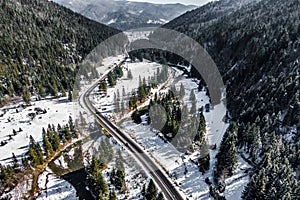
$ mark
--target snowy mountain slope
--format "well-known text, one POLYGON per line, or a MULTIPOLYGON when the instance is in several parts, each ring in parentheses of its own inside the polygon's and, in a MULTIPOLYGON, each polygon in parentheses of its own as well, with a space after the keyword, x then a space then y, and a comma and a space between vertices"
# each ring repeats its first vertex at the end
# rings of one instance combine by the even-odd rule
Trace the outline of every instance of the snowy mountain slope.
POLYGON ((79 0, 54 0, 54 1, 83 15, 89 18, 97 21, 111 26, 118 29, 125 30, 142 27, 157 26, 165 23, 184 13, 189 10, 196 8, 196 6, 188 6, 180 4, 155 4, 139 2, 118 1, 98 0, 89 0, 85 1, 79 0))

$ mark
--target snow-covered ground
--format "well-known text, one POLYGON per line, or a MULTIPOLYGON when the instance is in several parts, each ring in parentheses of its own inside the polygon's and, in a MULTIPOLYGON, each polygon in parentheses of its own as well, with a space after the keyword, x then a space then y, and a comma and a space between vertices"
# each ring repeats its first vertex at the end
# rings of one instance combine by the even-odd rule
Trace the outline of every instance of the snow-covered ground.
MULTIPOLYGON (((131 154, 126 151, 123 146, 117 143, 114 138, 110 138, 110 142, 113 148, 114 152, 114 156, 113 160, 107 163, 107 168, 102 171, 103 176, 107 183, 110 190, 115 190, 118 199, 127 199, 132 200, 143 199, 141 193, 144 184, 147 184, 149 176, 143 169, 134 159, 131 154), (110 182, 110 175, 114 167, 117 170, 119 166, 116 165, 116 156, 119 149, 124 160, 124 166, 126 178, 125 179, 127 191, 124 193, 116 190, 114 186, 110 182)), ((95 141, 91 141, 85 145, 90 146, 89 151, 90 155, 94 155, 95 153, 93 149, 97 149, 101 144, 101 140, 105 140, 106 136, 102 136, 95 141)))
POLYGON ((37 198, 37 200, 44 200, 48 199, 59 200, 75 200, 79 199, 76 196, 76 191, 75 189, 71 184, 64 180, 57 177, 52 173, 50 169, 46 169, 46 171, 39 176, 38 184, 40 189, 42 190, 40 195, 37 198))
POLYGON ((125 32, 126 36, 127 35, 129 42, 132 42, 138 40, 144 39, 148 39, 148 36, 153 32, 152 28, 145 28, 145 30, 143 30, 139 29, 130 31, 130 30, 125 32))
MULTIPOLYGON (((0 146, 0 164, 10 164, 13 152, 19 160, 20 160, 28 150, 29 136, 32 135, 36 142, 42 143, 42 129, 45 128, 46 130, 49 124, 57 126, 58 124, 63 125, 67 124, 70 116, 75 120, 78 116, 79 111, 84 112, 84 110, 79 106, 78 102, 69 102, 68 97, 55 98, 49 97, 49 96, 37 102, 35 97, 30 98, 32 106, 24 108, 21 106, 25 102, 21 99, 16 99, 0 109, 0 142, 8 142, 4 146, 0 146), (46 110, 45 114, 41 112, 32 120, 28 114, 37 112, 36 108, 42 111, 46 110), (14 136, 13 130, 18 131, 14 136)), ((68 182, 51 175, 51 171, 49 169, 40 177, 41 183, 45 177, 48 174, 48 179, 47 190, 44 192, 49 195, 43 195, 38 198, 45 199, 72 199, 75 190, 68 182)), ((110 67, 124 58, 123 54, 115 57, 109 57, 103 60, 102 65, 96 68, 100 75, 105 73, 110 67)), ((11 195, 13 198, 18 199, 22 198, 22 195, 27 192, 31 187, 23 181, 16 188, 6 195, 11 195)), ((90 87, 91 83, 86 82, 82 85, 82 89, 81 93, 90 87)), ((61 167, 67 167, 62 157, 60 160, 54 161, 64 165, 61 167)), ((92 118, 85 113, 84 115, 88 122, 93 122, 92 118)))
MULTIPOLYGON (((191 155, 185 155, 176 150, 173 145, 161 139, 158 134, 150 130, 152 129, 146 123, 136 124, 131 121, 122 122, 121 128, 127 132, 135 140, 142 145, 147 152, 151 155, 172 178, 189 199, 209 199, 209 187, 205 182, 205 178, 209 177, 212 182, 213 170, 216 159, 217 150, 210 150, 210 170, 203 174, 199 171, 197 166, 191 161, 199 156, 197 152, 191 155)), ((209 111, 211 112, 204 112, 204 116, 206 121, 207 137, 209 144, 215 144, 219 147, 223 136, 228 126, 223 120, 226 112, 226 105, 222 102, 209 111)), ((185 96, 183 101, 189 105, 189 97, 191 90, 194 90, 197 101, 197 109, 209 103, 209 98, 206 94, 206 91, 198 91, 198 80, 187 79, 180 70, 174 69, 176 72, 173 81, 178 91, 181 84, 183 84, 185 88, 185 96)), ((225 195, 228 199, 236 199, 240 198, 241 192, 247 182, 248 176, 244 174, 243 169, 249 167, 241 158, 239 158, 238 169, 233 177, 226 180, 227 188, 225 195), (236 181, 231 181, 236 179, 236 181)))
MULTIPOLYGON (((0 140, 9 142, 4 146, 0 147, 0 164, 8 164, 11 160, 11 155, 14 151, 19 160, 26 151, 29 141, 29 135, 32 135, 36 141, 41 142, 42 138, 42 127, 46 129, 49 123, 54 124, 56 127, 59 122, 62 125, 67 123, 69 116, 75 118, 80 110, 87 122, 92 122, 95 120, 83 110, 78 104, 78 102, 69 102, 66 97, 55 99, 48 98, 40 101, 32 101, 33 106, 24 109, 19 106, 24 102, 20 100, 13 104, 1 108, 0 114, 4 114, 0 119, 0 140), (34 112, 34 108, 46 109, 47 113, 38 115, 32 120, 29 119, 28 114, 34 112), (13 137, 13 129, 18 131, 20 127, 23 130, 13 137), (12 139, 8 140, 11 134, 12 139)), ((210 150, 210 170, 203 175, 195 164, 190 161, 197 157, 197 152, 191 155, 185 155, 176 150, 173 145, 163 140, 145 123, 138 125, 129 120, 122 123, 121 127, 132 136, 132 138, 140 143, 144 148, 161 166, 170 176, 189 199, 210 199, 208 185, 203 181, 207 177, 212 178, 213 169, 215 162, 215 156, 218 150, 210 150)), ((97 107, 104 112, 106 116, 117 117, 113 115, 114 105, 114 94, 120 93, 120 98, 127 107, 128 103, 128 94, 138 87, 139 83, 139 77, 144 78, 148 81, 148 76, 153 76, 157 69, 162 67, 158 64, 145 61, 140 63, 125 63, 124 76, 119 80, 114 88, 108 88, 108 95, 102 99, 94 93, 91 97, 97 107), (132 81, 127 79, 128 68, 132 73, 133 77, 132 81), (123 87, 126 95, 123 98, 123 87)), ((39 197, 39 199, 76 199, 76 191, 68 182, 54 176, 48 168, 39 178, 39 187, 43 189, 43 193, 39 197)), ((133 159, 126 151, 122 151, 123 156, 128 162, 125 163, 126 183, 129 193, 123 194, 117 194, 120 199, 140 199, 139 195, 142 187, 149 177, 139 165, 133 159)), ((218 147, 228 126, 223 120, 226 110, 226 105, 222 102, 208 112, 204 112, 204 116, 206 120, 207 138, 210 144, 216 144, 218 147)), ((184 102, 189 103, 190 90, 194 90, 197 101, 197 109, 209 103, 209 98, 206 94, 206 91, 198 91, 198 81, 190 79, 183 75, 181 71, 173 68, 174 76, 169 80, 175 84, 177 91, 182 83, 185 88, 185 93, 184 102)), ((248 179, 244 172, 249 166, 239 157, 238 164, 238 168, 232 177, 225 180, 227 184, 225 193, 226 199, 239 199, 242 191, 248 179)), ((122 59, 122 56, 108 58, 103 60, 103 66, 97 68, 100 75, 105 73, 110 67, 122 59)), ((82 90, 78 93, 81 94, 93 84, 81 80, 82 90)), ((108 176, 104 175, 111 171, 114 164, 113 160, 103 174, 108 181, 108 176)), ((62 156, 55 162, 65 168, 67 166, 62 156)), ((153 93, 158 92, 166 92, 171 84, 166 84, 167 88, 152 90, 153 93)), ((114 149, 123 147, 117 144, 114 144, 114 149)), ((17 190, 21 187, 26 187, 20 185, 13 194, 18 194, 17 190)), ((127 117, 131 115, 127 113, 127 117)))
POLYGON ((152 77, 157 71, 157 69, 161 69, 163 67, 159 64, 147 61, 142 62, 134 63, 127 62, 124 64, 123 69, 124 76, 118 80, 116 86, 112 87, 108 87, 107 91, 107 95, 105 97, 101 97, 98 93, 98 88, 95 89, 94 93, 92 93, 90 98, 96 106, 101 112, 107 116, 112 117, 114 113, 115 103, 114 99, 114 95, 119 95, 120 103, 122 102, 125 104, 125 108, 128 108, 129 97, 130 97, 133 91, 136 91, 139 85, 139 76, 143 81, 144 77, 148 83, 148 77, 152 77), (129 69, 132 73, 132 79, 127 78, 128 73, 129 69), (125 92, 125 95, 122 94, 125 92))
POLYGON ((48 124, 54 124, 56 128, 58 124, 62 125, 67 124, 70 116, 74 118, 73 113, 74 110, 73 103, 69 101, 67 97, 55 99, 48 97, 43 100, 39 101, 35 101, 35 98, 32 98, 32 106, 28 107, 24 109, 20 106, 25 102, 19 101, 14 104, 7 105, 1 109, 0 113, 5 113, 0 119, 0 141, 5 141, 9 142, 5 145, 0 147, 0 164, 7 164, 11 162, 12 153, 15 153, 18 159, 21 159, 23 154, 28 150, 29 136, 32 135, 36 142, 41 142, 42 138, 42 128, 48 129, 48 124), (38 114, 32 121, 28 114, 31 113, 36 113, 35 109, 37 109, 38 107, 48 112, 44 114, 38 114), (17 130, 17 135, 13 136, 13 129, 17 130), (21 127, 22 131, 18 132, 21 127), (11 140, 9 136, 9 135, 11 135, 11 140))

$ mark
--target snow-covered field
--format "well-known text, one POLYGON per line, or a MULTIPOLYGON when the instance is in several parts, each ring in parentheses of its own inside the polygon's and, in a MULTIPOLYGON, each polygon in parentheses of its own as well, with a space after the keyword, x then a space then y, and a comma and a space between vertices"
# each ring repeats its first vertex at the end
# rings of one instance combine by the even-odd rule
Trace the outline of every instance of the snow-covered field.
POLYGON ((146 81, 148 81, 148 77, 154 76, 157 71, 157 69, 161 69, 163 67, 159 64, 147 61, 143 62, 133 63, 127 62, 124 65, 123 70, 124 76, 118 80, 116 86, 112 87, 108 87, 107 94, 104 98, 97 94, 98 88, 95 89, 94 93, 92 93, 90 98, 99 110, 107 116, 112 117, 114 113, 115 104, 114 99, 114 95, 118 96, 119 93, 120 104, 122 101, 127 109, 128 105, 129 98, 133 91, 136 91, 139 85, 139 78, 140 76, 142 81, 145 77, 146 81), (132 73, 132 79, 127 78, 128 73, 129 69, 132 73), (123 94, 125 91, 125 95, 123 94))
POLYGON ((41 195, 37 196, 37 200, 56 199, 55 200, 75 200, 79 199, 76 196, 76 191, 74 187, 71 184, 64 180, 57 177, 52 173, 50 169, 46 169, 46 171, 39 176, 39 180, 38 181, 39 187, 42 191, 41 195))
MULTIPOLYGON (((217 153, 217 150, 210 150, 210 170, 203 175, 198 168, 191 160, 198 157, 199 151, 191 155, 185 155, 176 150, 174 146, 168 142, 166 142, 159 137, 157 133, 153 132, 146 122, 140 124, 136 124, 131 121, 126 121, 120 127, 127 132, 135 140, 142 145, 147 152, 151 155, 172 178, 179 187, 185 193, 188 198, 195 199, 209 199, 209 187, 205 182, 205 178, 209 177, 212 182, 213 168, 215 164, 215 157, 217 153)), ((206 120, 207 136, 209 144, 215 144, 219 147, 223 136, 228 126, 223 120, 226 112, 226 107, 222 101, 221 103, 208 112, 203 113, 206 120)), ((189 97, 191 90, 194 90, 197 101, 197 109, 209 103, 209 98, 206 94, 206 91, 198 91, 197 80, 188 79, 183 75, 181 75, 181 71, 174 69, 176 72, 173 81, 178 91, 181 83, 185 88, 185 94, 184 101, 190 108, 189 101, 189 97)), ((242 169, 249 167, 241 158, 239 158, 238 169, 235 175, 226 180, 227 188, 225 195, 228 199, 236 199, 240 198, 241 193, 247 181, 248 177, 244 173, 242 169), (237 181, 231 181, 237 179, 237 181)))
MULTIPOLYGON (((7 164, 11 162, 11 154, 15 153, 18 159, 21 159, 23 154, 27 151, 29 140, 29 136, 32 135, 36 141, 41 142, 42 138, 42 128, 46 129, 49 123, 57 126, 58 122, 62 125, 67 123, 70 115, 75 119, 79 111, 82 111, 84 117, 89 123, 95 120, 82 109, 77 102, 69 102, 67 97, 56 99, 49 98, 39 101, 32 100, 32 106, 24 109, 19 106, 23 103, 21 100, 0 109, 0 126, 0 140, 9 142, 4 146, 0 146, 0 164, 7 164), (34 108, 40 108, 47 111, 47 113, 37 115, 32 121, 27 114, 35 112, 34 108), (17 131, 17 135, 13 135, 13 128, 17 131), (22 131, 18 132, 20 127, 22 131)), ((121 128, 128 132, 132 138, 142 145, 147 152, 153 157, 170 176, 185 195, 190 199, 210 199, 209 192, 209 187, 204 181, 207 176, 212 180, 213 174, 213 168, 215 164, 215 156, 218 150, 210 150, 210 170, 203 174, 199 171, 197 166, 191 161, 197 157, 197 150, 194 154, 186 155, 181 153, 171 144, 161 139, 156 132, 151 131, 151 128, 145 122, 138 125, 129 120, 122 123, 121 128)), ((114 94, 119 94, 121 101, 123 101, 127 109, 129 94, 139 86, 139 77, 144 78, 148 81, 148 77, 154 76, 158 68, 162 66, 158 64, 145 61, 138 63, 124 63, 124 76, 117 81, 117 85, 114 88, 108 87, 108 92, 106 97, 102 98, 94 92, 91 97, 95 105, 107 116, 117 119, 124 118, 124 116, 117 116, 113 114, 114 108, 114 94), (128 70, 131 70, 133 76, 132 80, 127 79, 128 70), (125 94, 123 97, 123 90, 125 90, 125 94)), ((76 199, 76 192, 74 187, 67 182, 57 177, 48 169, 39 177, 39 187, 44 190, 38 199, 76 199)), ((129 193, 123 194, 117 194, 119 199, 141 199, 139 195, 143 185, 150 178, 125 150, 121 153, 126 160, 125 166, 126 178, 126 183, 129 193)), ((216 144, 218 148, 228 125, 223 121, 226 111, 226 105, 222 102, 209 111, 203 113, 206 120, 207 138, 209 144, 216 144)), ((174 75, 169 82, 173 82, 178 90, 182 83, 185 88, 185 93, 184 102, 189 105, 189 97, 191 90, 194 90, 197 101, 197 109, 209 103, 209 98, 206 94, 206 91, 198 91, 198 80, 188 79, 179 69, 173 69, 174 75)), ((239 198, 248 178, 243 171, 250 167, 239 157, 238 164, 238 168, 232 177, 225 180, 227 184, 225 194, 226 198, 234 200, 239 198)), ((104 59, 103 66, 97 68, 100 75, 105 73, 111 66, 121 60, 123 56, 118 56, 104 59)), ((114 159, 103 173, 108 182, 108 175, 115 164, 114 159)), ((93 84, 81 80, 82 88, 79 94, 81 94, 93 84)), ((64 168, 68 167, 61 156, 56 162, 64 168)), ((167 88, 152 90, 152 93, 158 92, 166 92, 169 88, 170 84, 166 84, 167 88)), ((119 144, 114 144, 114 150, 122 148, 119 144)), ((127 112, 125 118, 131 116, 127 112)), ((147 100, 144 105, 148 104, 147 100)))
MULTIPOLYGON (((68 97, 57 98, 47 97, 40 101, 36 101, 36 97, 32 97, 31 106, 24 109, 21 105, 25 103, 22 99, 16 100, 1 108, 0 113, 0 141, 7 142, 6 146, 0 146, 0 164, 7 164, 11 161, 12 153, 16 154, 17 158, 22 158, 22 155, 27 151, 27 147, 29 143, 29 136, 32 135, 36 142, 41 142, 42 138, 42 128, 47 129, 48 125, 49 124, 57 126, 58 123, 62 125, 67 124, 70 116, 75 120, 79 111, 85 111, 80 108, 77 102, 69 102, 68 97), (32 121, 28 115, 30 113, 36 113, 37 107, 48 112, 44 114, 38 114, 32 121), (13 136, 13 129, 17 130, 17 135, 13 136), (22 131, 18 132, 21 127, 22 131), (12 135, 10 140, 9 135, 12 135)), ((103 74, 115 63, 116 63, 124 57, 120 55, 115 57, 109 57, 103 60, 103 65, 97 68, 99 74, 103 74)), ((83 83, 81 93, 90 87, 91 83, 83 83)), ((87 115, 85 119, 90 119, 87 115)))
MULTIPOLYGON (((17 99, 11 102, 7 105, 1 108, 0 113, 0 142, 7 143, 3 146, 0 146, 0 164, 10 164, 13 152, 19 160, 20 160, 28 150, 29 140, 29 136, 32 135, 36 142, 42 143, 42 130, 43 128, 47 129, 48 124, 54 124, 56 128, 58 124, 64 125, 67 124, 70 116, 75 120, 78 116, 78 111, 85 112, 78 104, 78 102, 69 102, 68 97, 54 98, 48 96, 48 97, 37 102, 35 97, 31 98, 31 106, 24 108, 21 106, 25 102, 21 99, 17 99), (30 114, 40 112, 32 120, 30 114), (15 135, 13 132, 15 130, 15 135)), ((39 178, 42 183, 44 178, 48 173, 48 177, 47 191, 46 189, 48 195, 39 197, 42 199, 69 199, 74 196, 74 189, 68 182, 58 178, 48 170, 39 178)), ((115 63, 123 59, 123 54, 115 57, 109 57, 103 60, 103 65, 97 68, 100 75, 104 73, 115 63)), ((11 195, 17 198, 26 192, 30 187, 27 188, 25 183, 21 183, 7 195, 11 195)), ((82 86, 82 92, 92 84, 88 83, 82 86)), ((61 159, 55 162, 64 163, 61 159)), ((91 117, 84 116, 92 121, 91 117)), ((44 188, 46 187, 42 186, 40 187, 44 188)))
POLYGON ((68 98, 66 97, 55 99, 48 97, 43 100, 39 101, 35 101, 35 98, 32 98, 32 106, 23 109, 21 105, 24 101, 19 101, 14 104, 7 105, 1 109, 0 113, 4 114, 0 119, 0 141, 5 141, 9 142, 5 145, 0 147, 0 164, 7 164, 11 162, 12 153, 15 153, 18 159, 21 159, 23 154, 28 150, 29 136, 32 135, 36 142, 41 142, 42 138, 42 128, 48 129, 48 124, 54 124, 56 128, 58 124, 62 125, 67 124, 70 116, 74 118, 73 113, 74 106, 72 102, 69 102, 68 98), (37 107, 48 112, 44 114, 38 114, 32 121, 28 114, 36 112, 37 107), (13 129, 17 130, 17 135, 13 136, 13 129), (22 131, 18 132, 21 127, 22 131))

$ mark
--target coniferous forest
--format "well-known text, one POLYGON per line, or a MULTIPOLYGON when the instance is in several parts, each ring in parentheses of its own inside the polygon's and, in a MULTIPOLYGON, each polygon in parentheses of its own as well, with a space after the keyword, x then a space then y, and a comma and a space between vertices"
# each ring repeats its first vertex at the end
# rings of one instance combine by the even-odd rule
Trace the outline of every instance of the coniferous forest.
POLYGON ((1 28, 0 31, 1 38, 0 43, 0 78, 1 82, 0 89, 0 98, 2 103, 6 95, 10 97, 18 96, 22 95, 26 97, 28 94, 36 94, 42 97, 48 94, 56 96, 58 92, 64 93, 73 89, 74 80, 76 75, 76 68, 83 59, 100 43, 104 40, 120 32, 119 31, 101 24, 97 23, 56 4, 46 0, 1 0, 0 13, 1 28))
MULTIPOLYGON (((214 174, 214 187, 211 186, 211 195, 220 199, 225 186, 225 178, 230 177, 237 166, 237 155, 241 156, 251 164, 250 180, 241 197, 245 199, 300 199, 299 173, 300 161, 300 144, 299 139, 300 125, 299 74, 300 66, 299 62, 300 42, 300 21, 299 16, 300 2, 296 0, 285 1, 277 0, 248 1, 238 0, 210 2, 204 6, 189 12, 175 19, 162 27, 172 29, 190 36, 202 45, 215 62, 223 78, 226 88, 226 103, 229 111, 226 117, 231 121, 230 126, 225 134, 217 155, 217 161, 214 174)), ((177 55, 159 50, 144 50, 131 53, 132 58, 143 57, 161 63, 186 64, 186 61, 177 55)), ((202 79, 201 75, 193 68, 188 75, 202 79)), ((152 36, 156 38, 155 31, 152 36)))
MULTIPOLYGON (((300 83, 300 0, 222 0, 209 3, 176 18, 163 26, 184 34, 199 42, 215 62, 222 76, 226 89, 226 106, 228 110, 225 117, 229 125, 219 146, 214 146, 216 163, 213 167, 213 176, 204 180, 209 186, 209 195, 216 199, 223 199, 226 188, 226 178, 232 177, 238 166, 238 159, 241 158, 251 166, 246 172, 249 180, 240 197, 245 200, 260 199, 269 200, 280 199, 289 200, 300 199, 300 83)), ((105 39, 122 32, 88 19, 48 0, 0 0, 0 106, 17 97, 22 97, 26 104, 30 104, 30 98, 33 94, 39 97, 64 95, 68 92, 69 100, 75 99, 75 94, 71 92, 74 88, 76 73, 91 79, 100 77, 92 63, 84 62, 80 70, 80 65, 95 47, 105 39)), ((155 98, 149 100, 150 104, 144 110, 157 109, 154 105, 159 105, 167 111, 164 115, 158 109, 153 119, 147 118, 149 124, 155 129, 161 128, 162 136, 166 143, 171 141, 185 151, 189 143, 198 144, 199 148, 205 148, 204 155, 196 162, 203 175, 210 167, 210 156, 208 146, 212 149, 213 144, 206 144, 206 127, 202 109, 196 109, 195 93, 191 92, 190 97, 191 106, 189 110, 181 101, 185 93, 183 85, 176 95, 170 91, 164 95, 155 94, 155 98), (180 123, 185 120, 188 134, 173 141, 178 131, 180 123), (181 117, 188 116, 199 119, 195 124, 188 122, 188 118, 181 117), (164 119, 165 125, 160 127, 161 122, 156 119, 164 119), (193 141, 184 141, 192 136, 193 141)), ((0 165, 0 194, 15 187, 25 172, 30 174, 34 168, 42 167, 64 145, 79 136, 71 118, 69 123, 62 126, 49 125, 47 129, 42 130, 42 142, 36 140, 30 135, 27 155, 19 163, 17 157, 12 153, 12 165, 0 165)), ((103 140, 96 156, 91 157, 85 170, 87 177, 86 185, 90 188, 92 195, 99 199, 117 199, 115 191, 110 191, 101 172, 112 159, 114 152, 108 140, 103 140)), ((151 94, 151 89, 168 80, 168 71, 165 66, 157 75, 159 81, 151 84, 141 79, 136 92, 129 97, 128 110, 133 111, 131 116, 133 121, 138 124, 142 122, 144 111, 136 109, 151 94)), ((188 66, 187 61, 177 55, 161 50, 148 49, 130 52, 131 61, 141 61, 145 58, 162 64, 188 66)), ((118 153, 116 161, 120 168, 111 170, 109 181, 118 191, 126 191, 125 171, 122 161, 122 154, 118 153)), ((108 87, 115 87, 118 79, 124 75, 120 66, 108 73, 107 80, 100 83, 99 88, 103 93, 107 93, 108 87)), ((158 190, 152 180, 143 188, 142 195, 144 199, 163 199, 163 195, 158 190)), ((207 86, 196 69, 192 66, 191 70, 184 69, 184 73, 191 77, 199 79, 199 90, 207 86)), ((95 63, 100 63, 101 59, 113 53, 113 44, 104 52, 100 52, 99 57, 88 57, 95 63)), ((120 104, 116 97, 115 113, 124 112, 124 102, 120 104)), ((133 79, 132 71, 127 72, 128 79, 133 79)), ((155 31, 148 37, 155 37, 155 31)))

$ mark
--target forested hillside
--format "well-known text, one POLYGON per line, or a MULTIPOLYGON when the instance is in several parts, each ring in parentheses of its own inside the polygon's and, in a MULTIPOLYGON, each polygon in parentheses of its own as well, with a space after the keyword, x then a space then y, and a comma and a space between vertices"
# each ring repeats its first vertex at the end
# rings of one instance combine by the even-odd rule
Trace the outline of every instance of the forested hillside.
MULTIPOLYGON (((224 184, 224 178, 231 176, 236 166, 237 160, 232 152, 238 151, 252 165, 249 182, 243 193, 243 199, 300 199, 299 173, 300 165, 300 103, 299 99, 300 87, 299 83, 300 57, 300 2, 296 0, 285 1, 281 0, 272 0, 250 1, 244 1, 243 5, 237 0, 222 0, 207 5, 194 11, 188 13, 172 21, 163 27, 176 30, 194 38, 206 49, 217 65, 223 77, 227 90, 227 105, 231 124, 226 133, 219 149, 215 174, 215 188, 212 193, 222 192, 219 186, 224 184)), ((171 57, 167 55, 167 61, 174 62, 171 57)))
POLYGON ((36 93, 42 96, 49 94, 56 95, 59 91, 63 92, 72 88, 75 75, 75 66, 86 57, 88 53, 102 41, 107 38, 120 32, 118 31, 85 18, 67 9, 47 0, 0 0, 0 15, 0 37, 1 35, 0 44, 0 93, 1 105, 6 95, 11 97, 21 95, 24 93, 36 93))

